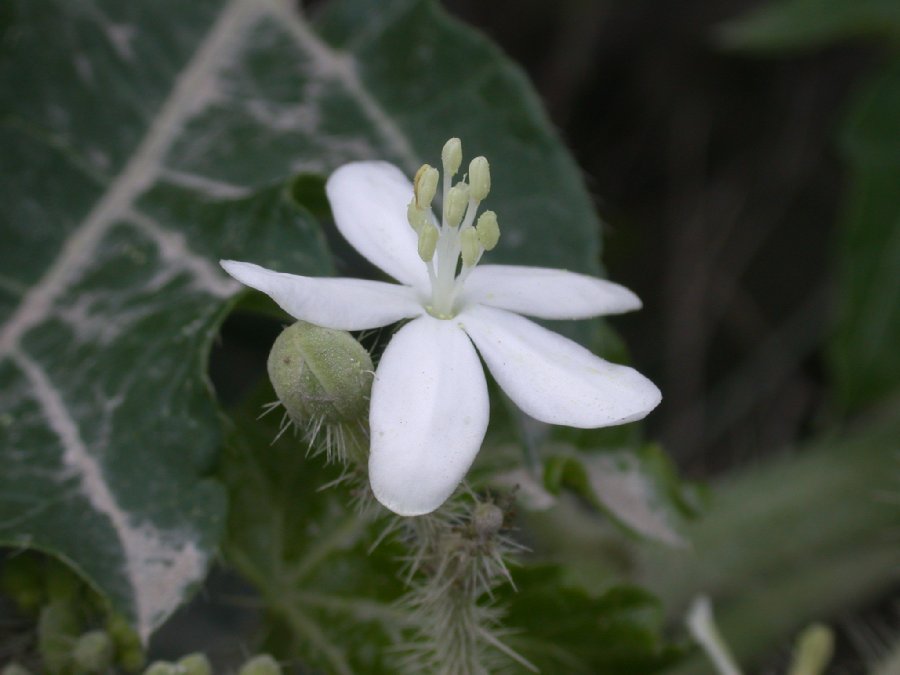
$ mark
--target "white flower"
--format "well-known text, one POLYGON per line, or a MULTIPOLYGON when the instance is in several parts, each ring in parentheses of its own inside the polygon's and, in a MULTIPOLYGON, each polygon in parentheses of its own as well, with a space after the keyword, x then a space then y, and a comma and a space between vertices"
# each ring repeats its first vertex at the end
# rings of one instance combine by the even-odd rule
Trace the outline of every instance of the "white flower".
POLYGON ((436 170, 426 166, 416 176, 415 188, 399 169, 385 162, 356 162, 339 167, 328 179, 326 189, 337 227, 352 246, 400 284, 346 278, 312 278, 272 271, 248 262, 222 261, 223 268, 240 282, 268 294, 293 317, 326 327, 354 331, 410 320, 392 337, 377 367, 371 396, 370 417, 371 444, 369 468, 372 491, 382 504, 400 515, 419 515, 433 511, 449 497, 469 469, 485 436, 489 415, 487 387, 478 353, 506 394, 527 414, 546 423, 594 429, 644 418, 662 398, 657 387, 633 369, 605 361, 579 345, 520 316, 524 314, 543 319, 578 319, 639 309, 641 301, 626 288, 607 281, 566 271, 522 266, 476 265, 484 251, 493 248, 499 232, 494 214, 487 212, 474 224, 479 201, 489 190, 490 178, 485 158, 474 159, 468 174, 473 183, 450 185, 462 158, 456 138, 444 148, 444 217, 439 225, 430 209, 438 179, 436 170))

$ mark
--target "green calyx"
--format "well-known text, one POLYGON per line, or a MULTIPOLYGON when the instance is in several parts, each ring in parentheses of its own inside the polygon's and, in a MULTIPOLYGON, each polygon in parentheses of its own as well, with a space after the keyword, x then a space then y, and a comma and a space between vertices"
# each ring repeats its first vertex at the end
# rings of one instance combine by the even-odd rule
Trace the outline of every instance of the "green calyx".
POLYGON ((268 359, 268 373, 278 398, 295 424, 305 425, 312 421, 321 421, 327 424, 335 424, 358 421, 367 417, 369 395, 372 382, 373 363, 367 351, 348 332, 320 327, 301 321, 285 329, 275 341, 268 359))

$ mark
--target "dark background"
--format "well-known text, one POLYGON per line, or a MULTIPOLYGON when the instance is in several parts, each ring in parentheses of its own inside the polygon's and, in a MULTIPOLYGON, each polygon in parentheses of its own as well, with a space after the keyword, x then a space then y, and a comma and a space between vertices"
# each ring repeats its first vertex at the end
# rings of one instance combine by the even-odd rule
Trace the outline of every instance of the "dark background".
POLYGON ((721 24, 763 4, 747 0, 594 0, 496 2, 446 0, 445 6, 464 21, 483 30, 529 73, 560 133, 579 163, 605 225, 603 262, 611 278, 635 290, 644 301, 644 311, 615 319, 638 365, 665 392, 662 405, 648 420, 652 436, 660 439, 688 477, 704 477, 783 448, 813 430, 829 403, 824 386, 821 347, 832 320, 830 302, 836 225, 843 203, 844 170, 837 150, 836 133, 849 99, 878 61, 877 50, 862 43, 769 57, 727 50, 718 38, 721 24))

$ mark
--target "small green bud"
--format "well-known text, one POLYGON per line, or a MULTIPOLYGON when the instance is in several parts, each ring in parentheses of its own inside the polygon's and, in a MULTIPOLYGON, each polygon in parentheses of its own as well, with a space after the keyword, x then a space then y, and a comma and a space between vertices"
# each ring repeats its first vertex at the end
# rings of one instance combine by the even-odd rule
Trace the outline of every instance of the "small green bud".
POLYGON ((832 631, 829 627, 822 624, 813 624, 803 630, 797 640, 794 658, 789 671, 787 675, 820 675, 824 673, 832 657, 834 649, 834 636, 832 631))
POLYGON ((490 191, 491 183, 489 165, 487 160, 483 155, 475 158, 470 162, 469 171, 469 182, 471 186, 471 198, 479 202, 485 199, 490 191))
POLYGON ((90 672, 99 672, 108 670, 112 664, 114 652, 114 644, 109 634, 102 630, 94 630, 80 636, 77 641, 72 652, 72 657, 76 668, 90 672))
POLYGON ((420 208, 416 205, 416 201, 414 198, 409 204, 407 208, 407 220, 414 231, 418 232, 427 221, 427 217, 425 209, 420 208))
POLYGON ((462 156, 461 143, 460 139, 455 137, 448 140, 443 147, 441 155, 444 172, 448 179, 454 176, 457 172, 462 162, 462 156))
POLYGON ((455 227, 459 225, 467 208, 469 197, 469 186, 465 183, 460 182, 451 187, 447 194, 444 206, 444 216, 448 225, 455 227))
POLYGON ((149 666, 144 672, 143 675, 182 675, 181 669, 176 665, 172 663, 163 661, 156 661, 149 666))
POLYGON ((207 656, 201 653, 194 653, 181 658, 176 664, 180 669, 181 675, 212 675, 212 666, 207 656))
POLYGON ((498 533, 502 529, 504 522, 504 513, 499 507, 492 503, 487 502, 477 503, 472 518, 472 522, 476 533, 483 538, 490 537, 498 533))
POLYGON ((237 675, 282 675, 282 671, 281 667, 275 659, 267 654, 263 654, 254 657, 243 664, 237 675))
POLYGON ((120 615, 113 615, 107 620, 106 629, 115 644, 116 661, 127 671, 131 672, 139 670, 144 665, 145 657, 142 643, 139 636, 126 619, 120 615))
POLYGON ((471 267, 477 263, 481 248, 476 230, 471 227, 460 233, 460 245, 463 264, 467 267, 471 267))
POLYGON ((421 210, 430 207, 436 193, 439 177, 438 170, 427 164, 423 164, 417 172, 414 179, 414 191, 416 204, 421 210))
POLYGON ((492 211, 486 211, 478 218, 476 227, 480 244, 487 251, 492 251, 496 246, 500 237, 500 232, 496 214, 492 211))
POLYGON ((419 230, 418 247, 418 253, 420 257, 424 262, 428 262, 433 259, 439 237, 439 231, 434 225, 428 225, 419 230))
POLYGON ((42 608, 39 618, 37 630, 38 636, 38 651, 47 670, 51 672, 59 672, 68 667, 71 661, 72 648, 76 638, 81 629, 79 620, 71 604, 65 601, 52 601, 42 608))
POLYGON ((0 671, 0 675, 32 675, 30 671, 26 668, 18 663, 12 662, 7 665, 0 671))
POLYGON ((285 329, 276 339, 268 358, 268 373, 276 393, 292 420, 298 424, 304 424, 311 419, 322 420, 326 423, 354 422, 364 418, 368 411, 368 400, 372 382, 373 364, 367 351, 348 332, 320 327, 300 321, 285 329))

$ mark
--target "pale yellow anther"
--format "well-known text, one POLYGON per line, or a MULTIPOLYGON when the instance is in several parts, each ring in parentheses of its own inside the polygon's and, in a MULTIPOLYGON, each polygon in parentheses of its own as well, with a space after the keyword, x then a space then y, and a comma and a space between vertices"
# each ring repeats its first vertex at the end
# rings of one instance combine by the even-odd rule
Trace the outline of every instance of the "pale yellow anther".
POLYGON ((441 156, 444 171, 448 177, 454 176, 457 172, 462 162, 462 157, 461 142, 459 138, 451 138, 445 144, 442 150, 441 156))
POLYGON ((491 183, 489 165, 487 160, 484 156, 480 156, 473 159, 470 163, 468 176, 471 187, 471 198, 479 202, 485 199, 490 190, 491 183))
POLYGON ((430 224, 427 224, 419 230, 418 245, 418 253, 421 259, 425 262, 429 262, 433 259, 435 252, 439 236, 438 228, 430 224))
POLYGON ((436 193, 439 177, 438 171, 426 163, 417 172, 414 179, 414 190, 416 203, 418 207, 424 209, 430 207, 436 193))
POLYGON ((487 251, 492 250, 498 243, 500 236, 500 231, 496 214, 492 211, 486 211, 478 218, 476 227, 478 239, 482 247, 487 251))
POLYGON ((464 266, 471 267, 477 263, 481 249, 478 234, 474 228, 468 228, 460 233, 460 243, 461 255, 464 266))
POLYGON ((414 231, 418 232, 427 221, 426 210, 418 207, 414 198, 409 204, 407 208, 407 220, 414 231))
POLYGON ((449 226, 454 227, 459 225, 465 213, 469 198, 469 186, 465 183, 460 182, 453 186, 448 192, 445 199, 444 210, 444 217, 445 221, 449 226))

